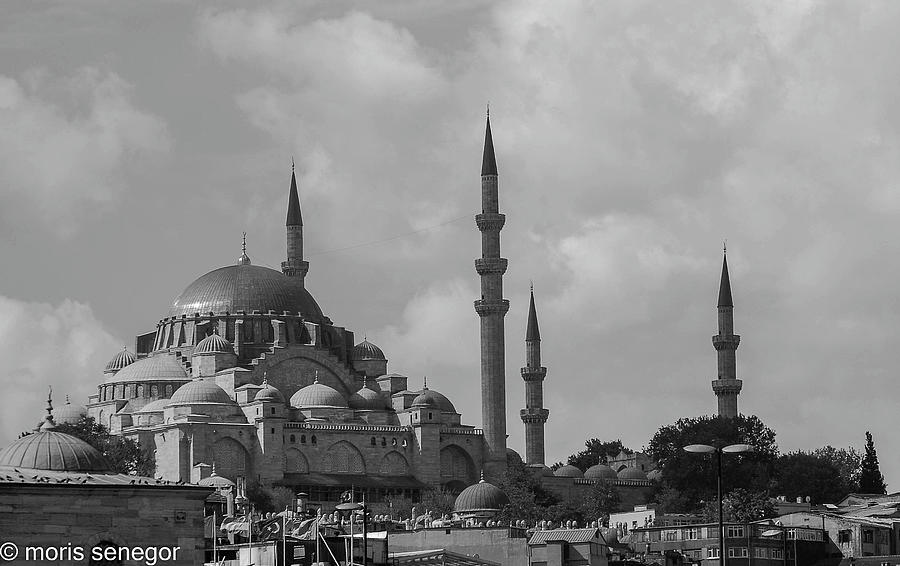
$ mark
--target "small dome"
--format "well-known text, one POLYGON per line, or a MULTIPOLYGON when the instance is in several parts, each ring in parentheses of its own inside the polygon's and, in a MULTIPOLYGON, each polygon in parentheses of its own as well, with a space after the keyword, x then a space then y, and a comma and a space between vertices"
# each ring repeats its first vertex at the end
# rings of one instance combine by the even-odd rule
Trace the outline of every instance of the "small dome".
POLYGON ((618 477, 616 473, 612 468, 605 464, 597 464, 587 469, 584 474, 584 478, 589 479, 605 479, 603 480, 615 479, 618 477))
POLYGON ((351 356, 351 360, 386 360, 382 350, 377 346, 366 340, 364 340, 353 348, 351 356))
POLYGON ((201 340, 196 346, 193 351, 193 355, 204 354, 214 354, 221 353, 234 354, 234 350, 232 344, 224 338, 215 333, 201 340))
POLYGON ((264 378, 262 390, 261 388, 254 397, 254 401, 262 401, 284 403, 285 399, 282 393, 276 388, 272 386, 264 378))
POLYGON ((531 472, 539 476, 544 477, 553 477, 554 473, 553 470, 544 464, 531 464, 526 467, 531 471, 531 472))
POLYGON ((52 426, 44 426, 40 432, 30 434, 16 440, 0 452, 0 467, 6 466, 10 467, 54 471, 87 472, 109 472, 110 466, 98 450, 74 436, 54 431, 52 426))
POLYGON ((506 450, 507 456, 507 463, 508 465, 512 463, 522 464, 523 462, 521 455, 515 450, 509 447, 508 446, 506 450))
POLYGON ((466 513, 484 511, 498 511, 505 505, 510 503, 508 496, 498 487, 482 479, 479 483, 470 486, 463 490, 456 499, 453 510, 457 513, 466 513))
POLYGON ((635 467, 626 467, 618 472, 618 479, 646 480, 647 476, 644 472, 639 469, 635 467))
POLYGON ((442 394, 434 390, 424 388, 414 399, 412 405, 427 406, 438 408, 443 412, 456 413, 455 408, 448 398, 442 394))
POLYGON ((106 379, 105 383, 112 383, 146 381, 186 381, 191 380, 185 369, 174 355, 162 354, 147 357, 136 361, 106 379))
POLYGON ((290 405, 298 408, 317 407, 331 407, 348 408, 348 403, 338 391, 317 381, 299 390, 290 398, 290 405))
POLYGON ((136 413, 143 413, 162 412, 171 400, 169 399, 158 399, 148 403, 138 410, 136 413))
POLYGON ((107 364, 105 368, 104 373, 116 372, 133 363, 137 360, 136 356, 125 348, 124 348, 114 356, 107 364))
POLYGON ((197 485, 205 487, 212 487, 218 489, 226 489, 230 487, 234 487, 235 483, 225 477, 219 476, 213 471, 210 476, 199 481, 197 485))
POLYGON ((182 386, 175 391, 167 406, 202 404, 217 404, 236 405, 227 392, 213 382, 212 381, 194 380, 182 386))
POLYGON ((59 424, 74 424, 80 421, 83 417, 87 416, 87 410, 84 406, 77 404, 72 404, 67 400, 66 404, 60 407, 53 409, 53 417, 55 422, 59 424))
POLYGON ((349 407, 361 410, 380 410, 386 408, 386 403, 382 396, 377 392, 364 385, 360 390, 352 395, 349 400, 349 407))
POLYGON ((583 472, 578 468, 574 466, 570 465, 565 465, 555 470, 553 475, 557 477, 563 477, 580 478, 584 477, 583 472))
POLYGON ((660 481, 662 478, 662 471, 657 468, 658 469, 654 469, 647 473, 647 479, 653 481, 660 481))

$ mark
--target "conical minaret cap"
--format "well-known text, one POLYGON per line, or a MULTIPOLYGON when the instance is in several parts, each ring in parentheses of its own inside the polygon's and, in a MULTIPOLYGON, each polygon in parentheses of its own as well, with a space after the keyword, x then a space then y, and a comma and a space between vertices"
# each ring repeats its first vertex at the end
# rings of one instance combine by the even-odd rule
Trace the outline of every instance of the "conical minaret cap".
POLYGON ((286 226, 302 226, 303 224, 297 185, 295 173, 292 165, 292 172, 287 215, 286 222, 286 226))
POLYGON ((486 129, 483 156, 483 161, 481 174, 482 176, 498 174, 492 138, 489 116, 488 115, 486 123, 486 129))
POLYGON ((526 337, 526 341, 541 341, 539 330, 534 299, 533 288, 532 288, 530 296, 530 302, 527 322, 526 337))
POLYGON ((728 269, 727 262, 727 256, 723 254, 723 263, 718 302, 718 307, 733 307, 732 295, 728 269))

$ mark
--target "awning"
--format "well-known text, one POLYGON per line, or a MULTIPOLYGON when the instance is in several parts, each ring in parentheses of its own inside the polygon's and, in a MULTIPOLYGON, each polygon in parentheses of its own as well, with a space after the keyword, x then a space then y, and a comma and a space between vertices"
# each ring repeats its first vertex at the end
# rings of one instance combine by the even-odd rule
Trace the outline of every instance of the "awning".
POLYGON ((286 473, 283 480, 275 483, 282 485, 292 486, 301 485, 309 485, 331 487, 344 487, 396 489, 425 489, 429 487, 412 476, 390 476, 350 474, 298 473, 286 473))
POLYGON ((435 550, 431 550, 391 553, 389 555, 389 559, 394 565, 403 566, 407 565, 462 566, 500 566, 500 563, 490 561, 477 557, 463 555, 448 551, 444 549, 439 549, 435 550))

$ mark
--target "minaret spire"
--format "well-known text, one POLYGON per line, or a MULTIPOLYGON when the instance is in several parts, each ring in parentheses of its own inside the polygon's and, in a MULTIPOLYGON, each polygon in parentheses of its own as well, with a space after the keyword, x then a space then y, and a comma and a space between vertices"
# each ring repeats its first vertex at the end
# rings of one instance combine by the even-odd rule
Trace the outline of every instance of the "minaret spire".
POLYGON ((734 323, 733 312, 734 308, 727 262, 727 251, 723 245, 723 262, 717 309, 718 313, 718 334, 712 337, 712 341, 717 353, 718 379, 712 382, 712 388, 718 399, 718 415, 724 417, 734 417, 738 415, 738 396, 742 388, 742 381, 736 378, 736 351, 740 342, 740 336, 733 333, 734 323))
POLYGON ((246 232, 242 232, 242 252, 237 264, 241 265, 250 265, 251 263, 250 259, 246 252, 246 232))
POLYGON ((543 381, 547 372, 547 368, 541 365, 541 340, 539 331, 532 284, 531 289, 529 310, 526 329, 526 366, 521 368, 521 374, 525 384, 525 394, 526 408, 520 410, 520 415, 525 427, 525 460, 527 464, 545 464, 545 452, 544 427, 549 415, 549 411, 543 407, 543 381))
POLYGON ((509 301, 503 298, 503 275, 507 268, 507 259, 500 257, 500 232, 505 222, 505 215, 499 212, 498 177, 489 117, 487 117, 481 179, 482 212, 475 217, 477 227, 482 235, 482 257, 475 260, 475 267, 481 281, 481 299, 475 302, 475 309, 480 318, 482 409, 484 439, 486 446, 484 469, 491 480, 499 480, 506 470, 506 403, 505 380, 505 341, 504 318, 509 308, 509 301))
POLYGON ((303 223, 296 178, 294 161, 292 157, 292 169, 286 223, 287 249, 287 261, 282 262, 282 272, 289 277, 296 277, 300 279, 301 284, 305 284, 305 277, 308 272, 309 264, 303 258, 303 223))

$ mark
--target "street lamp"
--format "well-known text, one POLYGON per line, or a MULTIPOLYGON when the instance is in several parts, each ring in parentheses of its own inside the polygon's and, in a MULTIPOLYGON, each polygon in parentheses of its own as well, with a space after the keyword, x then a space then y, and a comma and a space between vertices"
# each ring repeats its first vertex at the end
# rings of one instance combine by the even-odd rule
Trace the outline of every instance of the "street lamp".
POLYGON ((363 566, 367 565, 367 507, 365 502, 357 503, 350 502, 337 505, 334 508, 340 511, 350 511, 351 536, 350 541, 350 563, 353 564, 353 554, 354 540, 352 536, 352 532, 353 512, 360 509, 362 513, 363 529, 363 566))
POLYGON ((683 447, 684 450, 691 453, 715 453, 717 458, 717 490, 718 512, 719 552, 720 556, 719 561, 720 566, 725 566, 725 537, 723 517, 722 478, 722 453, 737 453, 750 452, 754 450, 753 445, 743 444, 735 444, 719 447, 702 444, 694 444, 683 447))

